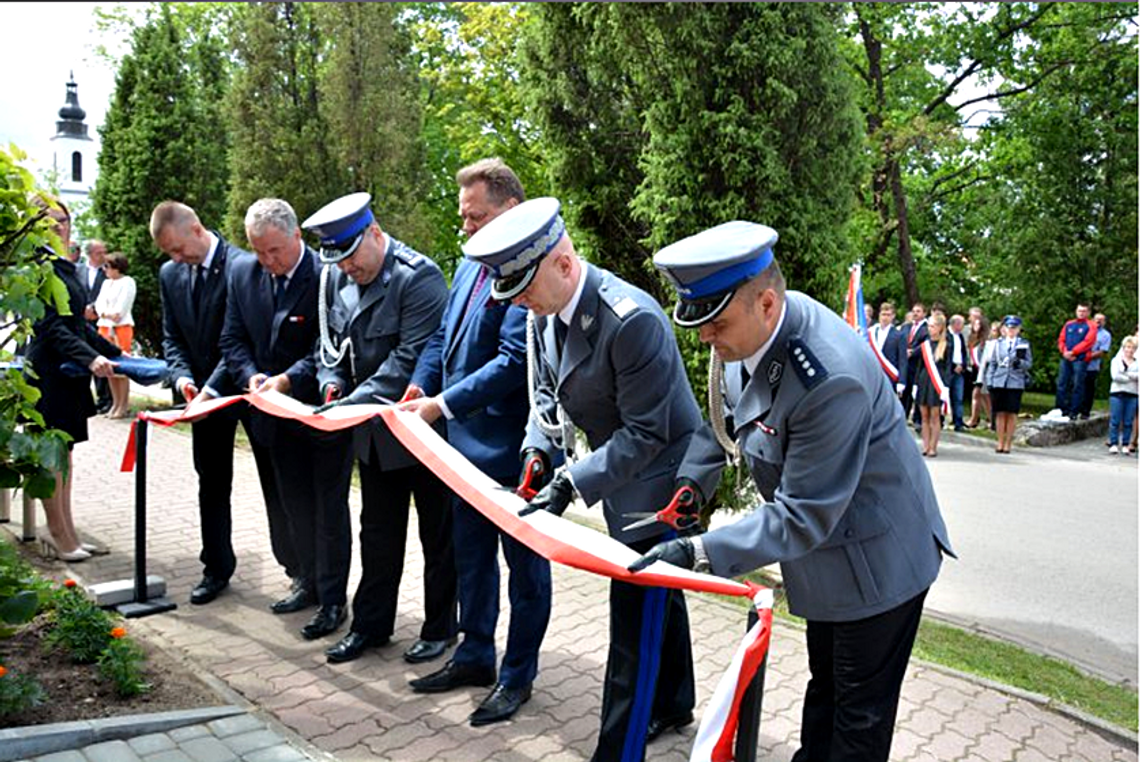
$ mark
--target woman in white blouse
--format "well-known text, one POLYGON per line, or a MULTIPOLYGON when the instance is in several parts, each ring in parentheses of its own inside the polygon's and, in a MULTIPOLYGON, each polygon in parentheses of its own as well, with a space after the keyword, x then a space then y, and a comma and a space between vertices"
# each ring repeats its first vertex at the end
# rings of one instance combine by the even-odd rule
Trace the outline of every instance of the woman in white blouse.
MULTIPOLYGON (((97 325, 100 333, 120 348, 125 356, 130 353, 133 337, 134 321, 131 312, 136 294, 136 282, 126 274, 129 268, 127 257, 121 251, 107 255, 103 268, 107 277, 94 304, 98 318, 97 325)), ((129 378, 114 375, 109 381, 112 394, 112 406, 107 415, 111 418, 126 418, 129 414, 129 378)))

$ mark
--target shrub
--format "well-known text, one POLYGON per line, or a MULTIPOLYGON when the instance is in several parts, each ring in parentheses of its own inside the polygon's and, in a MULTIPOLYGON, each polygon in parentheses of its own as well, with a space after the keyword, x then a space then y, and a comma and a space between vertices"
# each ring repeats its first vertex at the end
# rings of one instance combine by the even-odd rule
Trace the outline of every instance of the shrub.
POLYGON ((121 627, 116 627, 111 630, 111 640, 98 658, 100 673, 115 684, 117 693, 122 697, 130 697, 146 692, 151 686, 143 680, 141 664, 145 659, 145 655, 140 647, 133 641, 127 637, 125 629, 121 627))
POLYGON ((52 598, 53 608, 51 613, 52 627, 45 639, 50 646, 67 652, 73 661, 80 663, 91 663, 96 661, 112 639, 111 632, 115 625, 110 614, 102 610, 77 587, 65 587, 52 598))
POLYGON ((21 625, 31 620, 39 610, 43 601, 50 595, 50 587, 48 583, 37 576, 32 569, 20 556, 13 544, 7 540, 0 540, 0 637, 9 637, 15 632, 16 626, 21 625))
POLYGON ((37 706, 44 701, 44 693, 42 687, 34 679, 27 675, 15 674, 0 665, 0 717, 16 714, 29 708, 37 706))

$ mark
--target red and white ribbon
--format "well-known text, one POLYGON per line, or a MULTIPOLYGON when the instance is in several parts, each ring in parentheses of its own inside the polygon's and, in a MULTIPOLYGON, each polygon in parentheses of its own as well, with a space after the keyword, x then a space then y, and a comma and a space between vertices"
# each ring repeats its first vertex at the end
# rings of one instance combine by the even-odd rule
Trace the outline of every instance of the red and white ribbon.
MULTIPOLYGON (((752 599, 760 620, 744 637, 729 668, 711 698, 702 720, 691 760, 732 760, 734 738, 739 724, 740 699, 766 656, 771 633, 773 595, 770 589, 684 569, 659 561, 635 574, 626 568, 641 555, 605 534, 542 511, 520 518, 517 513, 527 502, 479 470, 415 413, 398 410, 392 405, 341 405, 314 416, 310 407, 276 391, 222 398, 188 406, 185 410, 143 413, 138 416, 163 427, 188 422, 242 400, 273 416, 294 420, 326 432, 352 427, 379 416, 402 444, 460 497, 504 531, 548 560, 634 584, 740 596, 752 599)), ((135 438, 134 427, 123 460, 123 471, 133 470, 135 438)))
MULTIPOLYGON (((886 336, 880 339, 869 334, 869 343, 878 361, 893 383, 898 383, 899 372, 897 368, 882 352, 881 346, 885 341, 886 336)), ((885 332, 881 329, 875 333, 880 335, 885 332)))

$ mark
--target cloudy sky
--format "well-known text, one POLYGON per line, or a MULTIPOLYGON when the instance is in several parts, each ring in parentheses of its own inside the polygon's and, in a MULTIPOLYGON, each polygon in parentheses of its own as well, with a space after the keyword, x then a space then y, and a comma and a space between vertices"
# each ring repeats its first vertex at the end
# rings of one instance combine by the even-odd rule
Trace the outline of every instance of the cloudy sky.
POLYGON ((37 3, 0 3, 0 27, 6 30, 4 45, 0 46, 0 69, 4 74, 0 90, 0 145, 6 147, 12 141, 30 155, 27 165, 35 171, 51 169, 52 143, 59 108, 65 103, 66 87, 70 72, 74 71, 80 104, 87 114, 86 122, 93 139, 98 140, 97 126, 102 124, 108 103, 114 88, 114 76, 110 66, 95 54, 95 46, 101 42, 115 50, 119 41, 98 36, 92 11, 99 3, 69 2, 37 3))

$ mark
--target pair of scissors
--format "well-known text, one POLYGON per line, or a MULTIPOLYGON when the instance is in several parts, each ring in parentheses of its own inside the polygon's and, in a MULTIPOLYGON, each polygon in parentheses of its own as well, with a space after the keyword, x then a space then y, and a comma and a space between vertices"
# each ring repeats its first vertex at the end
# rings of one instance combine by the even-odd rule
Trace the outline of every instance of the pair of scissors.
POLYGON ((683 486, 677 490, 669 504, 664 508, 655 512, 635 512, 626 515, 631 518, 641 517, 624 527, 624 531, 628 531, 657 523, 665 523, 677 530, 686 530, 691 528, 700 520, 696 511, 684 511, 680 508, 690 508, 696 504, 696 494, 690 486, 683 486))
POLYGON ((515 491, 518 496, 528 501, 534 498, 538 491, 532 486, 541 476, 544 470, 542 461, 538 458, 532 458, 527 464, 523 479, 515 491))

